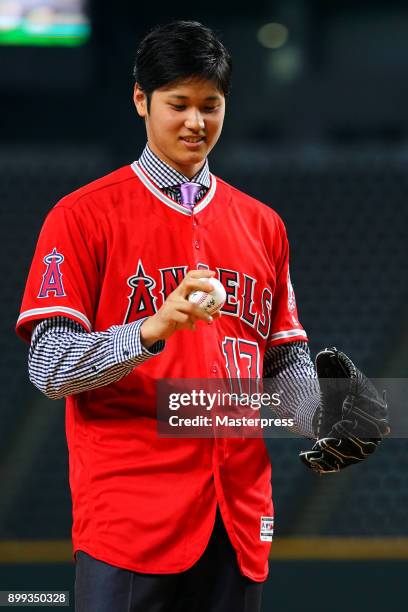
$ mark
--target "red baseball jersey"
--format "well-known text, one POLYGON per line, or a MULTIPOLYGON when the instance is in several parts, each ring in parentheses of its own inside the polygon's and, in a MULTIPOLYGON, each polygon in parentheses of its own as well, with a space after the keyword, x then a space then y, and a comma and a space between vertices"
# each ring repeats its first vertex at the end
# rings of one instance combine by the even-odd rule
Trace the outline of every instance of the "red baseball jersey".
POLYGON ((161 192, 134 162, 64 197, 49 213, 41 231, 27 283, 17 327, 19 335, 29 341, 34 321, 58 315, 70 317, 90 331, 98 331, 153 315, 190 269, 205 267, 215 270, 227 293, 222 317, 211 326, 200 324, 195 331, 178 331, 166 343, 165 349, 113 384, 66 398, 66 429, 69 452, 70 482, 73 504, 73 547, 110 564, 138 572, 169 573, 184 571, 196 562, 205 549, 213 527, 217 501, 242 573, 257 582, 266 579, 273 520, 270 464, 264 441, 258 438, 168 439, 157 436, 155 380, 163 378, 261 378, 265 350, 272 345, 308 338, 298 321, 288 264, 288 244, 284 225, 276 212, 211 174, 211 189, 195 207, 193 215, 161 192))

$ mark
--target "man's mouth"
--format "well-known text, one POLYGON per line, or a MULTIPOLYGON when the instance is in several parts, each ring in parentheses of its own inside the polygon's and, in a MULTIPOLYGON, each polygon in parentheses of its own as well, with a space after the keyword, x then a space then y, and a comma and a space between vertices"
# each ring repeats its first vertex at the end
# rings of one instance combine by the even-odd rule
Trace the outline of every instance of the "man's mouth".
POLYGON ((206 139, 205 138, 204 136, 199 136, 195 137, 191 136, 186 136, 188 137, 181 137, 182 140, 189 143, 197 143, 202 142, 206 139))

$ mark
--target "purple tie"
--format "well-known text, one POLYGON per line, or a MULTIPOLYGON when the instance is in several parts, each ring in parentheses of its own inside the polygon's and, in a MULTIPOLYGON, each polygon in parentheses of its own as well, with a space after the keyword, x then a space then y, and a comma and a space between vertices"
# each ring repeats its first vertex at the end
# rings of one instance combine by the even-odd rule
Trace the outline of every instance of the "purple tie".
POLYGON ((201 185, 193 182, 187 182, 180 185, 181 202, 184 207, 191 212, 194 206, 197 193, 201 190, 201 185))

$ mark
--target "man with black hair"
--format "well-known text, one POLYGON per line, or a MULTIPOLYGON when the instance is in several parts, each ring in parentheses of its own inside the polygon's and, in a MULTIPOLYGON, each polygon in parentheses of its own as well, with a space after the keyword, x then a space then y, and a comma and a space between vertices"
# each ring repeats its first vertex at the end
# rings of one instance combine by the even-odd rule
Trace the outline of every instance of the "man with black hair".
MULTIPOLYGON (((259 378, 273 372, 276 377, 315 377, 305 332, 299 322, 289 271, 288 244, 284 225, 276 212, 209 173, 208 156, 221 134, 231 74, 231 59, 226 49, 210 30, 198 23, 181 21, 155 28, 141 43, 136 56, 134 103, 146 126, 147 145, 138 160, 66 196, 50 212, 41 231, 28 280, 16 331, 31 343, 29 358, 30 380, 51 399, 67 397, 66 422, 73 510, 73 543, 76 562, 76 611, 259 612, 263 584, 268 574, 268 557, 273 528, 269 458, 262 438, 168 439, 156 436, 156 380, 163 378, 259 378), (222 311, 211 316, 187 299, 192 290, 211 291, 212 286, 204 280, 217 275, 228 295, 222 311)), ((301 432, 313 437, 312 421, 316 403, 303 408, 295 405, 286 408, 301 432)))

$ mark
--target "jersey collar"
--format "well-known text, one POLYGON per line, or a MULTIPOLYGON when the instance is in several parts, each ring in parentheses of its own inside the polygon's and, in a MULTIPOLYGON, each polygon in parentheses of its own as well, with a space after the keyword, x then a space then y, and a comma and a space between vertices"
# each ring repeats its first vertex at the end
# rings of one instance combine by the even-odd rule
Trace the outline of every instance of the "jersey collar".
POLYGON ((145 173, 160 189, 173 187, 188 182, 195 182, 209 189, 211 181, 207 158, 202 168, 190 179, 159 158, 150 148, 147 143, 138 161, 139 166, 145 173))
POLYGON ((132 170, 150 192, 165 204, 171 208, 187 216, 195 215, 203 210, 211 201, 216 191, 216 177, 209 172, 210 184, 209 189, 204 197, 194 206, 193 211, 189 211, 180 204, 174 201, 163 193, 159 188, 142 169, 137 160, 131 164, 132 170))

